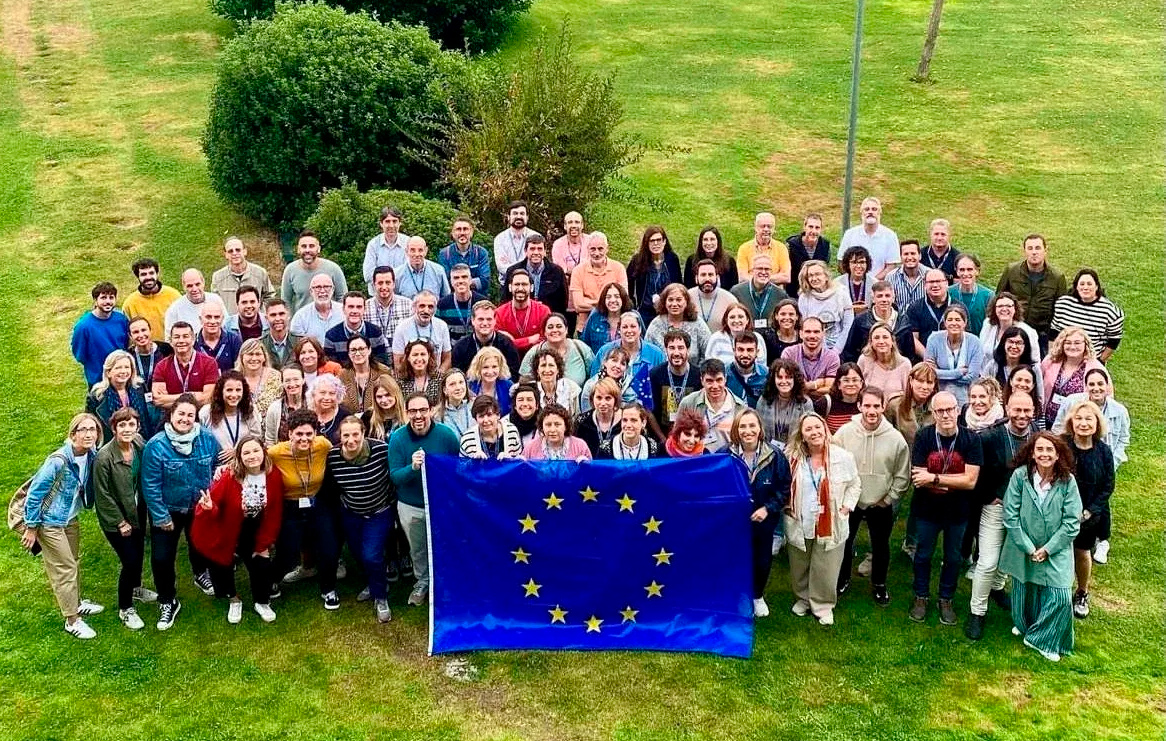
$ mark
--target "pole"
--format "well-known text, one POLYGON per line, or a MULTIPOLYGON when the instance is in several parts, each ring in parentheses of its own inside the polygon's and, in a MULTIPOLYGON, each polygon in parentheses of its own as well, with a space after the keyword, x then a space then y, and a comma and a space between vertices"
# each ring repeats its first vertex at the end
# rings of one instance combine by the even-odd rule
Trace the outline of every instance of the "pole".
POLYGON ((847 147, 847 153, 843 200, 842 225, 843 232, 848 229, 852 202, 856 131, 857 126, 861 52, 863 29, 864 0, 857 0, 853 52, 847 147))

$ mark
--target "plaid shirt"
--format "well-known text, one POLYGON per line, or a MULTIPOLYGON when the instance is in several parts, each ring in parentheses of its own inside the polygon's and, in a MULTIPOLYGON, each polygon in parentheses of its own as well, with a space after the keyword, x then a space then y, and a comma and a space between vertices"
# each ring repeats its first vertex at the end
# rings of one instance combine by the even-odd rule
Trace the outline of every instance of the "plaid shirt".
POLYGON ((366 303, 365 320, 378 326, 382 331, 386 341, 390 343, 400 322, 412 315, 412 300, 403 296, 394 293, 391 304, 387 307, 382 307, 375 296, 366 303))

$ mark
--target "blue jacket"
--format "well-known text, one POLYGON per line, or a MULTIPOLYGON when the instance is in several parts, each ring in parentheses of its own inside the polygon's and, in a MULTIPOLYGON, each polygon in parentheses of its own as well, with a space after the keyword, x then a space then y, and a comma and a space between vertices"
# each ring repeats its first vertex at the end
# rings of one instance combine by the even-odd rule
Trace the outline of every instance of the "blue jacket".
POLYGON ((610 324, 607 316, 596 309, 592 309, 586 320, 585 326, 579 338, 595 352, 611 341, 609 336, 610 324))
MULTIPOLYGON (((86 398, 86 410, 98 417, 102 425, 103 439, 106 443, 113 439, 113 432, 109 424, 112 415, 122 407, 119 394, 110 387, 99 401, 91 392, 86 398)), ((157 408, 146 401, 144 386, 127 386, 129 401, 128 406, 139 414, 140 434, 144 439, 149 439, 154 433, 158 426, 157 408)))
POLYGON ((85 508, 92 508, 94 504, 93 477, 93 467, 97 451, 91 451, 79 460, 74 456, 71 443, 66 442, 63 446, 48 457, 31 480, 25 507, 25 524, 29 529, 42 526, 61 527, 67 526, 74 516, 74 504, 80 483, 81 466, 85 467, 86 472, 82 503, 85 508), (50 492, 55 489, 47 507, 43 506, 50 492))
POLYGON ((193 444, 191 456, 181 456, 170 442, 164 430, 154 435, 147 443, 143 451, 142 470, 142 494, 154 526, 164 525, 171 521, 170 511, 186 513, 191 510, 199 498, 201 491, 209 489, 220 446, 214 436, 202 427, 193 444))
MULTIPOLYGON (((757 466, 747 476, 751 494, 751 504, 753 511, 764 506, 768 511, 770 516, 780 516, 782 510, 789 502, 792 476, 787 458, 779 449, 763 441, 758 452, 760 459, 757 466)), ((728 452, 744 462, 743 453, 739 447, 731 446, 728 452)))
POLYGON ((456 264, 465 263, 470 268, 472 289, 485 294, 489 292, 491 285, 491 267, 490 252, 480 245, 471 242, 469 249, 465 255, 459 253, 455 244, 452 242, 439 252, 437 261, 445 271, 447 278, 456 264))
POLYGON ((749 407, 755 409, 766 384, 768 371, 762 364, 755 364, 754 372, 747 380, 742 376, 735 363, 730 363, 726 369, 726 385, 732 393, 747 403, 749 407))
POLYGON ((71 347, 74 357, 83 367, 87 385, 91 386, 101 380, 104 362, 112 351, 125 348, 128 343, 129 322, 124 313, 115 309, 108 319, 99 319, 90 311, 83 315, 74 326, 71 342, 71 347))

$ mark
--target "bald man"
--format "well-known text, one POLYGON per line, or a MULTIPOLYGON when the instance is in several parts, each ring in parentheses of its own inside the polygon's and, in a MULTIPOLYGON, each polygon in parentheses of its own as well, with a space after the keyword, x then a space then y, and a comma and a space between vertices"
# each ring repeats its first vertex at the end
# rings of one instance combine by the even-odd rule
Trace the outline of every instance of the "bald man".
POLYGON ((236 294, 239 288, 245 285, 254 287, 260 293, 260 302, 265 303, 274 296, 275 292, 267 270, 261 266, 247 262, 248 251, 242 239, 232 236, 226 240, 223 251, 228 264, 214 272, 211 283, 211 291, 219 295, 227 309, 228 314, 238 314, 236 294))
POLYGON ((196 333, 200 330, 202 325, 201 316, 202 305, 208 301, 218 303, 226 314, 225 304, 217 294, 205 292, 205 278, 199 270, 191 268, 182 273, 181 282, 184 294, 170 305, 166 312, 164 323, 167 337, 175 323, 181 321, 190 324, 196 333))
POLYGON ((394 267, 395 289, 398 294, 411 299, 424 290, 431 292, 439 299, 452 292, 446 270, 438 263, 427 259, 428 248, 425 240, 419 236, 413 236, 408 241, 406 247, 406 263, 394 267))
POLYGON ((951 301, 949 296, 947 278, 943 271, 938 269, 928 269, 924 276, 924 296, 907 307, 904 313, 906 323, 912 335, 912 344, 916 357, 910 358, 913 363, 921 361, 926 353, 926 342, 932 333, 944 329, 943 316, 951 301))

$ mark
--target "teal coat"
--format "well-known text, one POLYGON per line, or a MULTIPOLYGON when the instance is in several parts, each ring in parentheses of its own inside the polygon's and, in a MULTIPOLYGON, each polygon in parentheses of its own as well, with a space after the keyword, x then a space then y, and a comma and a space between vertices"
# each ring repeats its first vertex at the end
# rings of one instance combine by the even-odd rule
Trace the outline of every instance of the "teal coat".
POLYGON ((1003 501, 1003 519, 1007 534, 999 562, 999 569, 1024 583, 1071 589, 1074 579, 1073 541, 1079 531, 1082 505, 1076 481, 1072 476, 1067 481, 1055 483, 1043 503, 1039 503, 1033 486, 1029 466, 1021 466, 1012 473, 1003 501), (1049 556, 1044 562, 1034 563, 1029 556, 1040 546, 1046 547, 1049 556))

